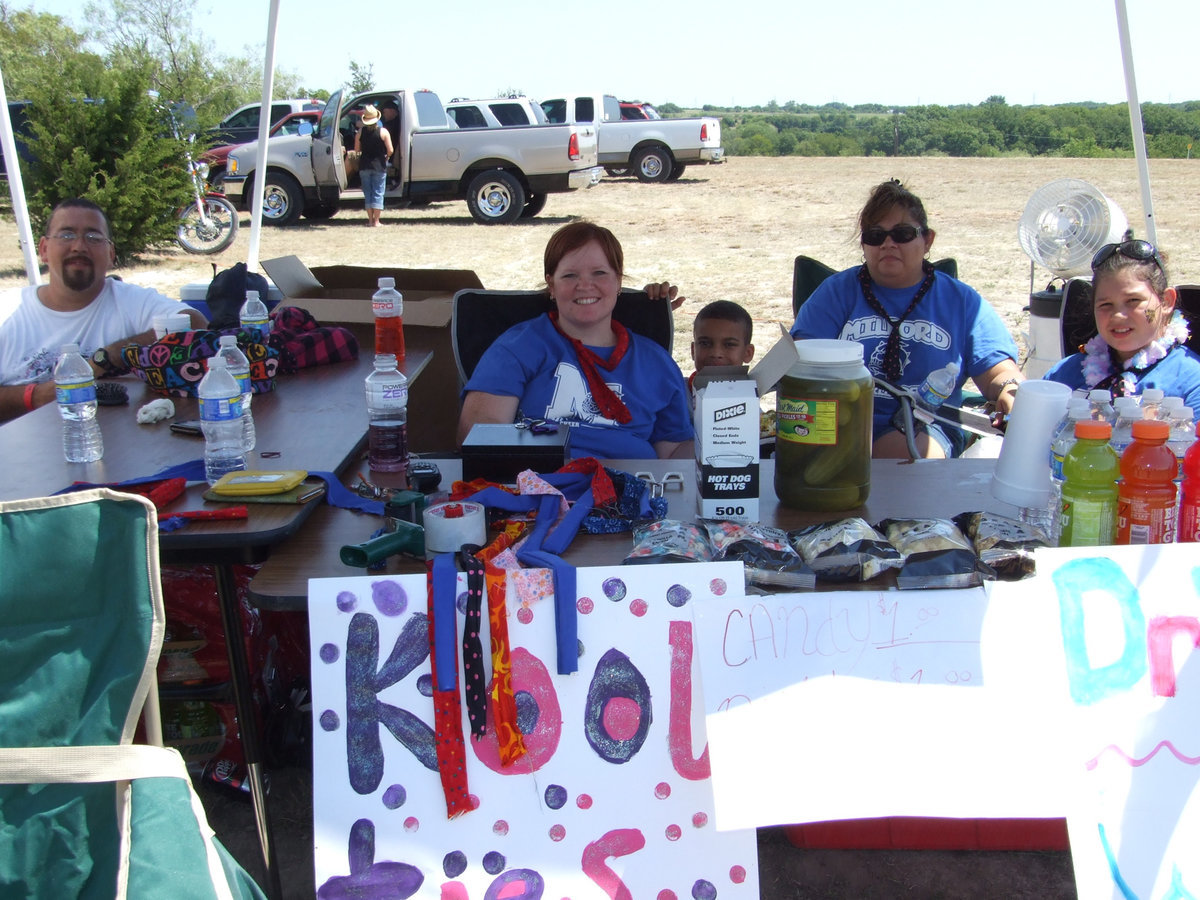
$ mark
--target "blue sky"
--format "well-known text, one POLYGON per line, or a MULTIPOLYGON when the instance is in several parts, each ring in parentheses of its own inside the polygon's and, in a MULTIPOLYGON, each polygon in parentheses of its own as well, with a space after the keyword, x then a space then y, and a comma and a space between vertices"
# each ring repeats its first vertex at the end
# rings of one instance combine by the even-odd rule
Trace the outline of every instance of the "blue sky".
MULTIPOLYGON (((680 4, 629 2, 551 4, 545 0, 331 3, 326 0, 280 0, 276 66, 299 75, 306 86, 332 89, 349 78, 349 61, 372 65, 377 88, 430 88, 447 100, 458 96, 481 98, 512 87, 543 99, 567 91, 600 91, 658 103, 742 105, 777 103, 876 102, 891 105, 977 103, 996 93, 1014 104, 1125 100, 1125 90, 1114 0, 1009 0, 974 3, 961 0, 741 0, 693 0, 680 4)), ((1200 34, 1200 0, 1126 0, 1140 100, 1170 102, 1200 98, 1200 68, 1189 40, 1200 34)), ((196 0, 198 29, 221 53, 263 55, 269 8, 267 0, 196 0)), ((84 18, 78 0, 26 0, 34 10, 58 14, 79 28, 84 18)))

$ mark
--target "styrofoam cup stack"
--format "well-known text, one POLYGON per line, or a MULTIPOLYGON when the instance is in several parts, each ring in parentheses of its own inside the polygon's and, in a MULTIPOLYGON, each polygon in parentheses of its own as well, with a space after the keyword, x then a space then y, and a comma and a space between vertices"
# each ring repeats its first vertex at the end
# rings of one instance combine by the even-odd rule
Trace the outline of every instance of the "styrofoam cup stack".
POLYGON ((1050 497, 1050 444, 1056 427, 1065 414, 1072 389, 1054 381, 1028 380, 1021 383, 1016 392, 1001 451, 997 460, 991 487, 994 497, 1020 508, 1043 509, 1048 506, 1050 497))

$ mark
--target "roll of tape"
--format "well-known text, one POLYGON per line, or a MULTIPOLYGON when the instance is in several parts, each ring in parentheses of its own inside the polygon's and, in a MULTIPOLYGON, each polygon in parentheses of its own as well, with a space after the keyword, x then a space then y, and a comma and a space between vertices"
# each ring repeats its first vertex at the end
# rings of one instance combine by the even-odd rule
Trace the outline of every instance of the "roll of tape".
POLYGON ((431 505, 424 511, 423 520, 426 554, 435 553, 457 552, 464 544, 486 545, 486 517, 483 505, 467 501, 431 505))

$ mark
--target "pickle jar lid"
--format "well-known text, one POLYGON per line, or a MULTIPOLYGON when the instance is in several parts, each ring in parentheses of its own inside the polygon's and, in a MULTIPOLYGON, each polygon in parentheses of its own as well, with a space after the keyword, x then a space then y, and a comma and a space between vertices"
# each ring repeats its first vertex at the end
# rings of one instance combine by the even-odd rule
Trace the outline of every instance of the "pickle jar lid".
POLYGON ((807 339, 794 341, 799 362, 818 364, 861 364, 864 359, 864 346, 856 341, 829 339, 807 339))

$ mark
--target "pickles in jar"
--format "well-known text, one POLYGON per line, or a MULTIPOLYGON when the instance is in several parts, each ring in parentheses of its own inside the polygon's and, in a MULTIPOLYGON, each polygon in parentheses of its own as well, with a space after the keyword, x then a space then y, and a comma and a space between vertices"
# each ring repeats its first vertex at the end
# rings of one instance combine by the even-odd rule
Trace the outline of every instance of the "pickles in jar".
MULTIPOLYGON (((796 350, 803 360, 782 379, 778 390, 775 471, 776 492, 781 504, 807 510, 828 511, 854 508, 865 503, 869 493, 873 400, 873 380, 861 362, 861 345, 843 341, 799 341, 796 350), (852 350, 835 347, 829 352, 838 358, 805 364, 802 350, 813 344, 848 345, 852 350)), ((818 356, 826 351, 818 347, 818 356)))

